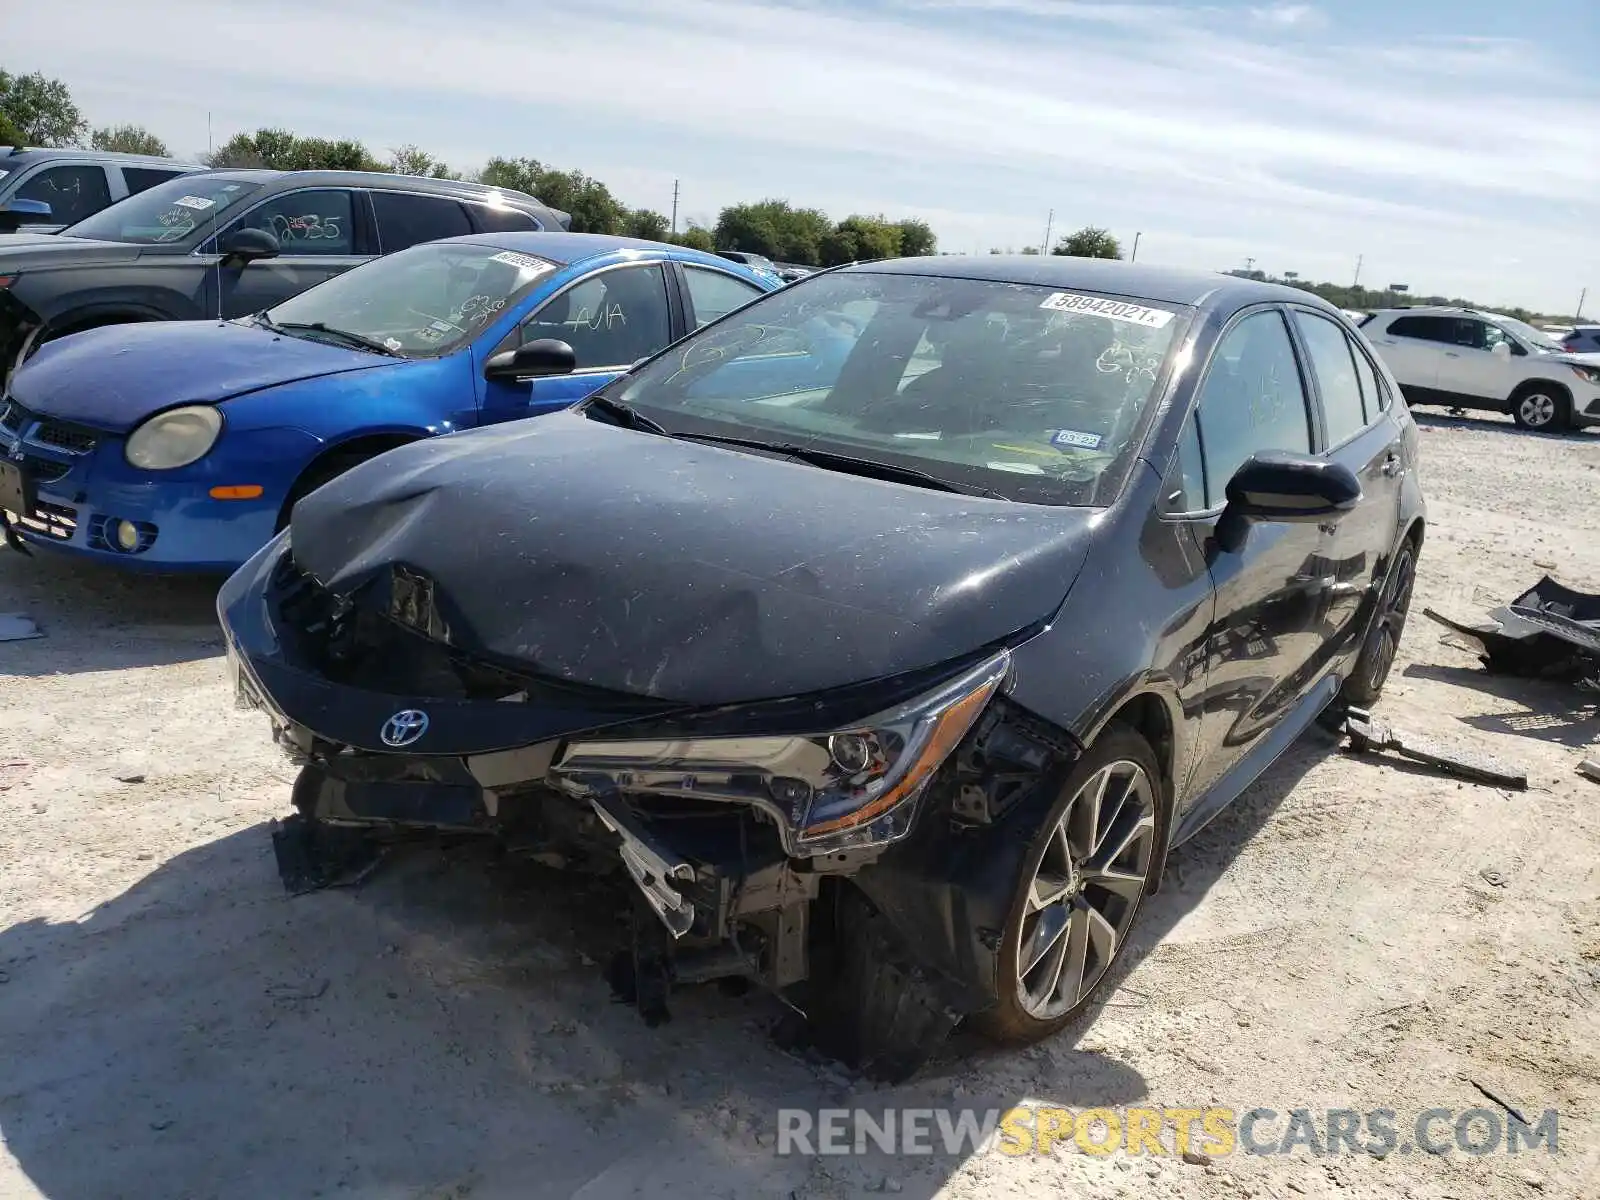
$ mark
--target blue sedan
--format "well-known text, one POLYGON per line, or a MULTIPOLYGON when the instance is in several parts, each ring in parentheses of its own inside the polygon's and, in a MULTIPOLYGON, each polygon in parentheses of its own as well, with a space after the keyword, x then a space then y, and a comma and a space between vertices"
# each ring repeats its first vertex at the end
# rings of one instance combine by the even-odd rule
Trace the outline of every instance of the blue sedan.
POLYGON ((12 544, 47 547, 123 565, 167 570, 229 571, 245 561, 282 526, 296 500, 358 463, 409 441, 566 408, 681 336, 778 286, 774 281, 718 256, 647 241, 568 232, 464 236, 425 244, 365 264, 261 313, 243 319, 122 325, 90 330, 46 344, 15 376, 0 415, 0 513, 12 544))

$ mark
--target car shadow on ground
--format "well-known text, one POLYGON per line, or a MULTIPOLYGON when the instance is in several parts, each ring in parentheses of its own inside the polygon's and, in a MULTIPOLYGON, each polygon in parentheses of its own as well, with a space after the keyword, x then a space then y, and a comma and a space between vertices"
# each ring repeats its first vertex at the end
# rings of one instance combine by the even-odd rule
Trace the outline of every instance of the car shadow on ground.
POLYGON ((1593 427, 1560 432, 1544 432, 1522 429, 1507 415, 1478 411, 1455 415, 1443 411, 1412 408, 1412 417, 1419 426, 1443 429, 1494 429, 1522 437, 1561 442, 1593 436, 1597 430, 1593 427))
POLYGON ((1412 664, 1403 671, 1406 677, 1435 680, 1466 687, 1513 705, 1505 711, 1459 717, 1463 723, 1483 732, 1533 738, 1575 748, 1588 747, 1600 734, 1600 695, 1579 689, 1573 682, 1496 674, 1477 668, 1430 664, 1412 664))
MULTIPOLYGON (((614 886, 507 860, 478 845, 402 849, 360 888, 287 898, 277 880, 267 827, 258 825, 184 852, 80 919, 29 920, 0 932, 0 1140, 37 1189, 52 1200, 148 1195, 154 1180, 163 1194, 269 1198, 326 1194, 451 1197, 774 1196, 879 1186, 890 1171, 905 1195, 931 1197, 968 1153, 892 1161, 775 1155, 779 1109, 951 1105, 951 1085, 936 1073, 890 1089, 853 1079, 834 1065, 787 1054, 766 1037, 782 1010, 772 997, 701 987, 674 993, 672 1021, 654 1030, 611 998, 600 967, 620 936, 614 916, 628 901, 614 886)), ((1068 1053, 1057 1077, 1029 1089, 1032 1099, 1067 1106, 1134 1102, 1147 1088, 1137 1072, 1103 1055, 1068 1053)), ((989 1095, 977 1084, 958 1101, 981 1112, 1013 1107, 1021 1092, 989 1095)))
POLYGON ((33 622, 44 636, 22 641, 0 642, 0 675, 36 676, 166 665, 217 656, 224 650, 214 602, 222 577, 130 574, 95 563, 79 562, 37 551, 27 556, 0 545, 0 613, 19 613, 33 622))

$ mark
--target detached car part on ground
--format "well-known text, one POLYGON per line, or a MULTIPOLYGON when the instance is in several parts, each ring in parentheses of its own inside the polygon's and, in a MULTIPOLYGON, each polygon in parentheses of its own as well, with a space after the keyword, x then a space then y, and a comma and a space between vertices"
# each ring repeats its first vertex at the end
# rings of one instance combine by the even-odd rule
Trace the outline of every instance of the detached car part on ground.
POLYGON ((240 702, 266 710, 278 740, 300 763, 294 818, 276 842, 287 879, 348 860, 350 831, 482 833, 552 865, 628 875, 638 912, 617 989, 657 1020, 674 983, 728 976, 757 980, 802 1011, 820 1047, 880 1077, 905 1077, 963 1020, 1008 1043, 1042 1039, 1081 1014, 1112 967, 1171 847, 1197 832, 1332 703, 1370 704, 1393 665, 1423 534, 1416 431, 1391 379, 1341 313, 1302 292, 1241 280, 1086 259, 909 259, 826 272, 773 293, 686 338, 571 411, 398 449, 300 500, 287 529, 229 580, 218 599, 240 702))
POLYGON ((473 236, 428 243, 368 262, 263 312, 234 322, 202 321, 127 325, 88 331, 46 345, 17 374, 0 409, 0 521, 13 541, 133 569, 233 571, 284 525, 296 500, 361 461, 413 440, 553 411, 574 403, 694 327, 779 286, 718 257, 659 243, 610 236, 553 232, 473 236))

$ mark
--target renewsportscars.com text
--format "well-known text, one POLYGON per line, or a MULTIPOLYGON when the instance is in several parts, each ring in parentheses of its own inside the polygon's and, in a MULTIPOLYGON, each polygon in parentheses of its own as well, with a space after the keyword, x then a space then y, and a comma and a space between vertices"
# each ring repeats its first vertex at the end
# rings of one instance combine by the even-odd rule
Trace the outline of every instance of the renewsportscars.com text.
POLYGON ((1406 1114, 1387 1109, 1275 1109, 1108 1107, 1080 1109, 1021 1105, 1007 1110, 942 1108, 779 1110, 776 1149, 779 1155, 839 1155, 885 1153, 909 1155, 1046 1154, 1062 1149, 1097 1155, 1119 1153, 1156 1156, 1206 1155, 1364 1154, 1379 1158, 1410 1153, 1482 1155, 1531 1151, 1558 1152, 1558 1113, 1547 1108, 1531 1123, 1495 1108, 1432 1108, 1406 1114))

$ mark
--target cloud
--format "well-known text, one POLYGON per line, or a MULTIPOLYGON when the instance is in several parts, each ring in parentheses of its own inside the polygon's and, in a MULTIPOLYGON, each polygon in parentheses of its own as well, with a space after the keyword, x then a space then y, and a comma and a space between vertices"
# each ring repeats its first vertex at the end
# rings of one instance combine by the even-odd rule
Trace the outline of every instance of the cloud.
POLYGON ((528 154, 607 178, 628 202, 667 209, 674 178, 697 213, 740 198, 780 195, 835 211, 924 212, 951 248, 1037 244, 1050 207, 1060 228, 1092 223, 1145 234, 1140 253, 1190 265, 1231 266, 1222 250, 1270 266, 1343 279, 1360 252, 1378 273, 1493 301, 1555 304, 1600 271, 1595 242, 1600 159, 1573 151, 1572 130, 1600 127, 1600 88, 1537 44, 1488 38, 1364 39, 1307 5, 1269 5, 1242 22, 1239 9, 1074 0, 878 0, 874 5, 768 0, 598 0, 534 24, 508 0, 448 9, 432 0, 362 0, 317 11, 314 35, 300 41, 306 10, 285 0, 164 0, 160 28, 121 0, 54 0, 52 19, 7 30, 8 60, 66 78, 94 120, 140 120, 179 148, 203 147, 208 109, 220 141, 237 129, 277 124, 388 148, 413 141, 464 167, 493 154, 528 154), (1516 242, 1526 263, 1514 278, 1496 274, 1482 248, 1516 242))

